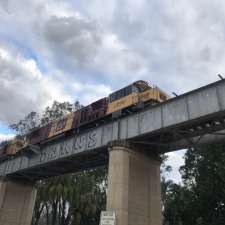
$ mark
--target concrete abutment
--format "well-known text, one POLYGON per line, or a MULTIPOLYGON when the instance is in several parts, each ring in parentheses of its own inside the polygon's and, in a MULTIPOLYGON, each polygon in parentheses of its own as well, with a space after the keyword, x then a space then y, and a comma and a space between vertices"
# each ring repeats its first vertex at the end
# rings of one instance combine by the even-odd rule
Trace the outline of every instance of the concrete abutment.
POLYGON ((32 216, 35 202, 36 194, 36 190, 35 185, 34 183, 20 182, 12 180, 4 179, 0 179, 0 225, 31 225, 32 216))
POLYGON ((152 157, 150 157, 125 145, 114 145, 109 148, 109 169, 107 203, 107 210, 115 210, 117 219, 116 225, 162 225, 161 200, 160 171, 160 160, 152 157))

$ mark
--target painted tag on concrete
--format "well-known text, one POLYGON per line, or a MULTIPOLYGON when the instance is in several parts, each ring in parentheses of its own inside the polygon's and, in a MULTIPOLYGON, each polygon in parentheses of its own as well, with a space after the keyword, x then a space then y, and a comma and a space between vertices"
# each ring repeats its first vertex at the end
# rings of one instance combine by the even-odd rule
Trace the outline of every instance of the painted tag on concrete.
POLYGON ((102 211, 101 214, 100 225, 116 225, 116 215, 115 211, 102 211))

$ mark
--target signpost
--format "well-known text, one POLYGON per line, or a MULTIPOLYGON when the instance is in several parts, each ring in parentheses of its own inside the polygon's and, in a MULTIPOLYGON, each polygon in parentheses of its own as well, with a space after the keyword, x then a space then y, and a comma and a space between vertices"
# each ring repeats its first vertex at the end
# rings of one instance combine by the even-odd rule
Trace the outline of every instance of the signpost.
POLYGON ((101 212, 100 225, 116 225, 116 215, 115 211, 103 211, 101 212))

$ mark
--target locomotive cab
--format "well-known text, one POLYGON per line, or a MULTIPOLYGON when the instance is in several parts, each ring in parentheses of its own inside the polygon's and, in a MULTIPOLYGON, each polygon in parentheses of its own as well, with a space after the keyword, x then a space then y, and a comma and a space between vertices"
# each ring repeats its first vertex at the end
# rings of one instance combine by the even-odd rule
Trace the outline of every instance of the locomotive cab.
POLYGON ((151 88, 145 81, 140 81, 142 80, 138 81, 137 81, 109 95, 109 103, 107 113, 108 114, 114 113, 122 110, 138 103, 139 99, 139 93, 141 93, 151 88))
POLYGON ((109 102, 108 107, 107 114, 110 114, 128 107, 138 102, 138 97, 139 89, 133 84, 131 84, 109 95, 109 102))
POLYGON ((146 82, 142 80, 139 80, 109 95, 109 103, 108 107, 107 114, 111 114, 117 112, 121 112, 122 110, 130 108, 134 106, 141 105, 143 106, 151 104, 150 105, 162 102, 168 99, 169 97, 157 87, 153 87, 151 86, 146 82))
POLYGON ((142 80, 140 80, 133 83, 132 84, 125 87, 109 95, 109 103, 111 103, 121 99, 134 93, 138 94, 146 91, 152 89, 152 87, 146 82, 142 80))

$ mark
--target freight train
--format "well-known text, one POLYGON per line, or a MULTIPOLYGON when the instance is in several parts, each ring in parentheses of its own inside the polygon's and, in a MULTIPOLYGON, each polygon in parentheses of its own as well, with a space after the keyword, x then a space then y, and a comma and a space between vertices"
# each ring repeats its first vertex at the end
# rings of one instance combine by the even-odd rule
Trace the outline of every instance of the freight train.
POLYGON ((45 142, 49 141, 58 136, 62 134, 67 134, 71 132, 80 132, 80 130, 89 128, 97 125, 104 121, 112 120, 127 114, 138 110, 142 108, 163 102, 169 99, 168 95, 157 87, 151 86, 146 82, 142 80, 139 80, 111 94, 107 97, 101 99, 89 105, 67 115, 63 118, 59 119, 39 128, 37 128, 29 133, 23 137, 19 136, 4 146, 0 150, 0 160, 6 158, 13 157, 20 152, 22 152, 25 147, 29 145, 39 145, 45 142))

